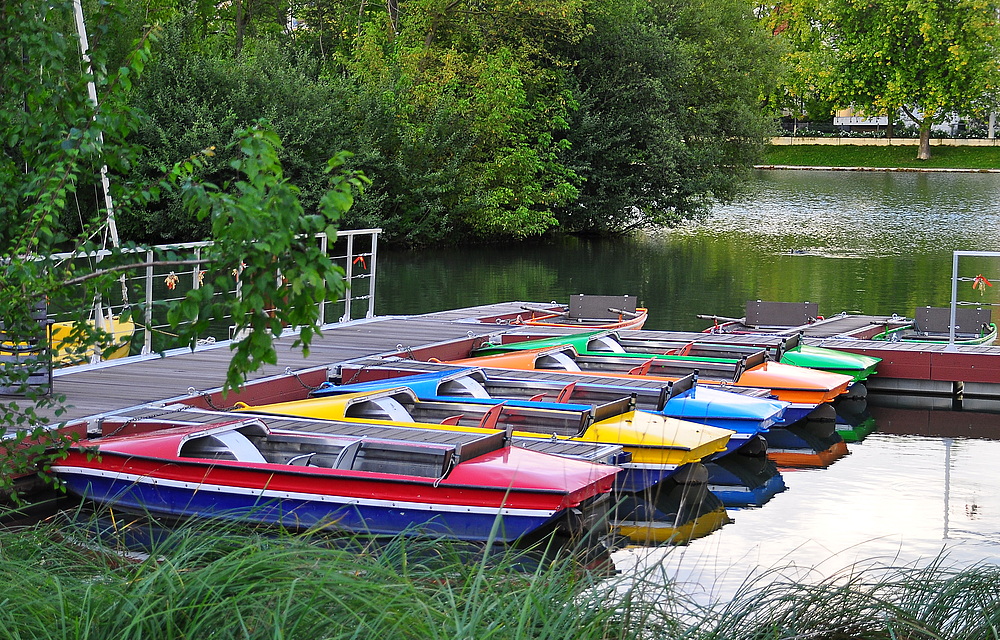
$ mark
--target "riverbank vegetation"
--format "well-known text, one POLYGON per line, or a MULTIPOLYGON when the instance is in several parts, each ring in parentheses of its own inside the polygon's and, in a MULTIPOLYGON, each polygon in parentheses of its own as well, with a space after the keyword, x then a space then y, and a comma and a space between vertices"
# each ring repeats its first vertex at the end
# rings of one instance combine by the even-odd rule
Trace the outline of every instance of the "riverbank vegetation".
MULTIPOLYGON (((700 212, 711 199, 732 197, 772 131, 772 117, 759 100, 775 82, 772 45, 747 0, 545 0, 535 1, 342 3, 338 0, 293 6, 251 2, 186 4, 119 0, 85 5, 102 118, 116 117, 101 144, 125 158, 110 164, 113 188, 119 192, 117 224, 124 239, 148 244, 211 238, 209 222, 191 215, 178 191, 135 191, 136 186, 161 181, 165 168, 192 156, 203 160, 191 177, 218 186, 230 180, 238 133, 264 118, 282 141, 278 159, 307 212, 318 206, 326 185, 326 160, 345 150, 354 153, 346 167, 366 174, 372 183, 340 221, 342 228, 381 227, 386 242, 418 246, 444 242, 517 240, 557 230, 604 235, 668 223, 700 212), (136 40, 148 44, 148 55, 134 58, 136 40), (120 114, 136 115, 135 127, 126 131, 120 114)), ((71 42, 74 29, 69 2, 54 3, 42 14, 37 3, 25 2, 6 7, 4 32, 25 36, 46 32, 71 42)), ((44 57, 33 49, 4 59, 5 77, 81 77, 81 66, 64 46, 60 57, 44 57)), ((59 213, 64 232, 73 233, 102 206, 95 164, 75 184, 79 197, 64 203, 59 213)), ((58 104, 60 133, 86 120, 87 102, 58 104)), ((25 89, 5 92, 3 109, 14 123, 25 108, 25 89)), ((4 145, 9 160, 18 160, 16 137, 4 145)))
POLYGON ((996 87, 1000 77, 997 53, 1000 31, 996 20, 998 4, 990 0, 931 0, 915 3, 904 0, 875 0, 864 3, 847 0, 791 0, 770 5, 764 14, 772 32, 784 45, 781 104, 797 116, 807 113, 827 120, 835 109, 854 109, 853 115, 865 118, 880 117, 918 128, 920 145, 910 151, 921 161, 931 158, 930 138, 933 127, 959 117, 984 119, 997 110, 996 87))
POLYGON ((1000 169, 1000 147, 942 146, 935 146, 932 158, 919 161, 914 155, 913 146, 815 145, 776 145, 768 148, 764 156, 764 165, 851 167, 892 168, 959 169, 981 170, 988 169, 1000 169))
POLYGON ((698 603, 657 569, 620 575, 588 572, 567 559, 538 563, 510 553, 482 554, 454 545, 400 538, 375 547, 358 540, 332 544, 320 534, 279 534, 272 530, 241 530, 217 526, 189 525, 156 534, 124 519, 84 517, 71 523, 54 521, 0 533, 0 576, 7 588, 0 618, 6 637, 24 639, 164 639, 207 637, 223 639, 308 638, 481 639, 626 640, 648 638, 759 640, 803 638, 930 639, 968 640, 992 637, 1000 618, 1000 574, 996 567, 951 568, 941 561, 922 568, 848 569, 824 580, 788 580, 778 570, 745 583, 732 597, 718 603, 698 603))

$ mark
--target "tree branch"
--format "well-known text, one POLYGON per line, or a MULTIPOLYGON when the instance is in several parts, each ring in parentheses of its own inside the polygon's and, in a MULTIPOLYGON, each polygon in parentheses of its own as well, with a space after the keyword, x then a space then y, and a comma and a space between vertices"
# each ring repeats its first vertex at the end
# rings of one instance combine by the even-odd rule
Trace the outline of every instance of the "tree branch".
POLYGON ((162 266, 193 265, 205 263, 204 259, 188 259, 186 260, 175 260, 171 261, 159 260, 119 265, 105 269, 98 270, 91 273, 76 277, 69 280, 65 281, 64 285, 69 285, 78 284, 108 274, 135 268, 140 268, 162 266))

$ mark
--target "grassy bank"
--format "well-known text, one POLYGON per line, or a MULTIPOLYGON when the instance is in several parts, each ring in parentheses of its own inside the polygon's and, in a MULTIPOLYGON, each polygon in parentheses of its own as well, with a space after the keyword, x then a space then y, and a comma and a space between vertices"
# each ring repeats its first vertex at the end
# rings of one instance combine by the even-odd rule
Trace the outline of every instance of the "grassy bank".
POLYGON ((376 552, 359 544, 347 550, 312 536, 220 530, 218 526, 184 527, 151 541, 151 556, 129 558, 116 553, 128 535, 137 540, 144 534, 116 519, 79 525, 51 524, 0 533, 0 579, 5 584, 0 626, 9 639, 212 639, 350 638, 518 640, 522 639, 629 640, 660 638, 712 640, 843 639, 895 640, 992 638, 1000 621, 1000 571, 994 566, 955 571, 943 565, 872 572, 853 569, 815 584, 782 580, 779 571, 743 588, 730 603, 710 608, 677 594, 657 567, 638 575, 592 576, 561 560, 529 567, 503 555, 487 561, 446 544, 398 540, 376 552), (104 538, 93 536, 103 526, 104 538))
POLYGON ((883 146, 817 145, 771 146, 766 153, 763 164, 804 166, 860 167, 889 168, 1000 169, 1000 147, 960 147, 938 146, 932 147, 932 158, 926 161, 916 160, 917 147, 913 146, 883 146))

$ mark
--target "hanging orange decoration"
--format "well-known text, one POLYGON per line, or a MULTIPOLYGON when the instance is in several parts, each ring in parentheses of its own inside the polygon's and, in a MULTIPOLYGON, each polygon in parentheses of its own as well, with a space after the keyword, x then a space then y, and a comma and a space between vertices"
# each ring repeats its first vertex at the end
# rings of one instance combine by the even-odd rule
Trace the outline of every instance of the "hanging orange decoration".
POLYGON ((165 279, 165 283, 166 287, 170 290, 174 290, 179 280, 179 278, 174 272, 170 272, 165 279))
POLYGON ((992 283, 984 276, 982 274, 978 274, 973 280, 973 288, 979 291, 981 296, 985 293, 987 287, 993 287, 992 283))

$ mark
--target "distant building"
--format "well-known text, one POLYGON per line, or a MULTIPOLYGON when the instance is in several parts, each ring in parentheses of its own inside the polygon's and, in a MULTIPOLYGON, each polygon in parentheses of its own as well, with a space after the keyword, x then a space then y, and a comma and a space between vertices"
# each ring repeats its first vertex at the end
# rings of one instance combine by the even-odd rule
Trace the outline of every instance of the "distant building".
MULTIPOLYGON (((851 108, 837 110, 833 119, 834 127, 842 131, 853 132, 875 132, 888 129, 889 124, 888 116, 880 116, 868 117, 859 115, 851 108)), ((932 125, 932 131, 949 135, 956 135, 965 123, 956 115, 952 115, 944 123, 932 125)), ((914 126, 911 120, 900 110, 893 125, 907 127, 914 126)))

